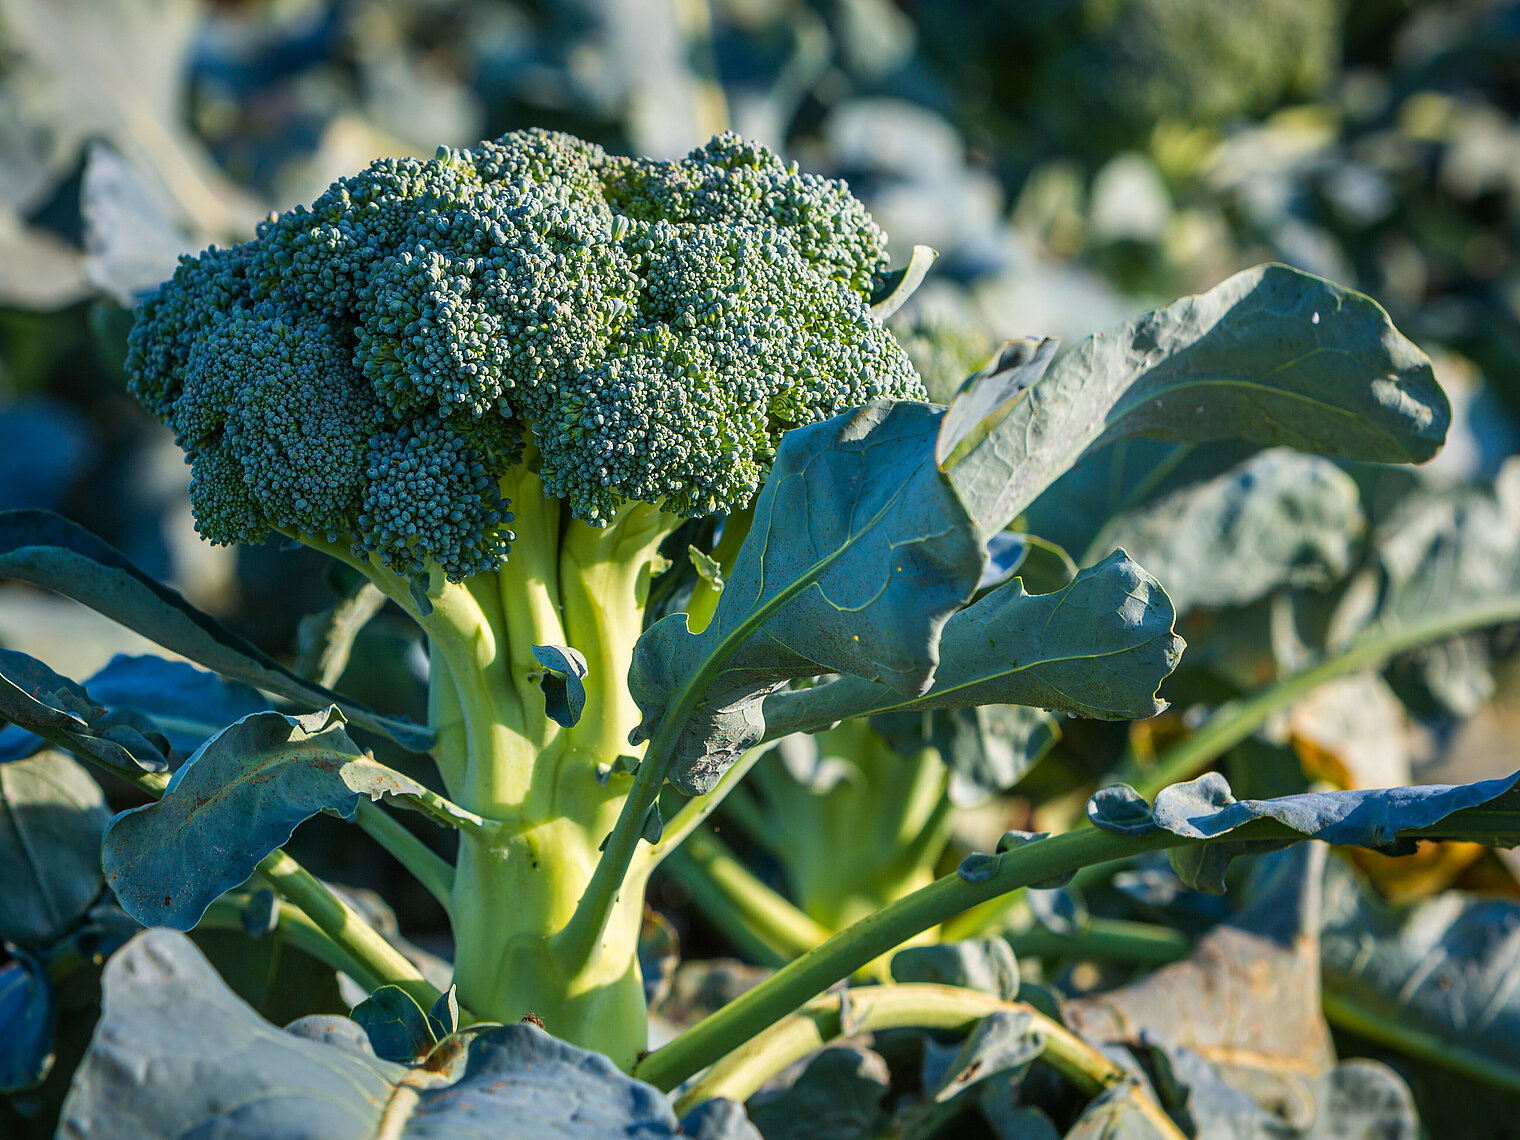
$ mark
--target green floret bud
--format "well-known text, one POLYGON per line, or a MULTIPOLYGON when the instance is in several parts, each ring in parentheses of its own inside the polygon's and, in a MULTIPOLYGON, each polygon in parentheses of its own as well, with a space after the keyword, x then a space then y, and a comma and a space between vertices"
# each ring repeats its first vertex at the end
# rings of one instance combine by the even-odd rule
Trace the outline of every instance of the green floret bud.
POLYGON ((533 130, 425 160, 385 159, 329 188, 316 202, 263 222, 253 241, 188 260, 138 311, 127 362, 133 393, 172 428, 192 463, 198 525, 212 541, 247 541, 271 529, 350 542, 356 552, 413 575, 431 561, 455 581, 501 565, 511 540, 499 487, 531 443, 545 489, 584 521, 603 526, 630 500, 691 517, 741 509, 759 490, 783 432, 877 397, 923 399, 923 387, 906 355, 870 311, 869 297, 886 266, 885 237, 842 183, 798 172, 761 147, 724 134, 677 163, 624 159, 569 136, 533 130))

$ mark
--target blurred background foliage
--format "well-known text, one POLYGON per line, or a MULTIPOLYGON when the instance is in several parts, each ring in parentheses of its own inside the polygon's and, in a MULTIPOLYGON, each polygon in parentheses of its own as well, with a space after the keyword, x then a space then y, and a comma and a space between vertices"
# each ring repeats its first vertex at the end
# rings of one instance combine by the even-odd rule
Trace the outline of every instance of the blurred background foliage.
MULTIPOLYGON (((1354 603, 1358 569, 1420 518, 1493 486, 1520 432, 1520 3, 1488 0, 271 0, 0 0, 0 508, 41 505, 76 519, 272 653, 298 661, 307 616, 353 585, 327 577, 311 551, 209 548, 195 537, 179 449, 125 394, 118 365, 133 298, 170 274, 179 254, 244 238, 263 214, 314 198, 331 180, 380 155, 432 152, 530 125, 566 129, 620 151, 675 157, 727 125, 853 186, 888 232, 900 260, 919 242, 942 254, 930 279, 894 323, 942 398, 1004 338, 1038 333, 1072 340, 1266 259, 1282 261, 1371 293, 1433 358, 1456 411, 1448 448, 1422 470, 1356 471, 1351 538, 1245 605, 1201 597, 1182 623, 1192 647, 1168 689, 1173 711, 1135 727, 1073 722, 1011 791, 959 816, 957 837, 984 844, 1080 791, 1124 754, 1145 760, 1195 724, 1199 711, 1299 666, 1354 603)), ((1315 778, 1344 786, 1485 778, 1515 769, 1520 690, 1513 630, 1436 645, 1315 695, 1230 752, 1223 765, 1240 795, 1293 791, 1315 778)), ((1184 451, 1138 444, 1079 467, 1032 510, 1026 528, 1064 550, 1027 549, 1022 570, 1033 589, 1052 588, 1116 532, 1138 551, 1146 534, 1110 516, 1220 478, 1250 456, 1229 444, 1184 451)), ((147 644, 68 602, 0 582, 0 641, 80 678, 147 644)), ((386 891, 402 930, 421 945, 447 955, 442 914, 373 848, 317 823, 298 836, 295 850, 335 881, 386 891)), ((1453 887, 1520 897, 1510 855, 1451 847, 1397 863, 1368 856, 1360 868, 1391 901, 1421 900, 1453 887)), ((341 685, 369 704, 420 715, 426 660, 400 615, 382 613, 362 634, 341 685)), ((1200 930, 1220 916, 1139 872, 1108 901, 1112 914, 1200 930)), ((667 883, 657 895, 693 956, 731 948, 667 883)), ((1469 1094, 1399 1059, 1427 1110, 1469 1094)), ((245 995, 271 992, 278 962, 227 968, 245 995)), ((778 886, 789 873, 732 826, 735 849, 778 886)), ((1068 971, 1055 980, 1071 992, 1116 980, 1068 971)), ((1514 496, 1499 495, 1500 525, 1520 529, 1514 496)))

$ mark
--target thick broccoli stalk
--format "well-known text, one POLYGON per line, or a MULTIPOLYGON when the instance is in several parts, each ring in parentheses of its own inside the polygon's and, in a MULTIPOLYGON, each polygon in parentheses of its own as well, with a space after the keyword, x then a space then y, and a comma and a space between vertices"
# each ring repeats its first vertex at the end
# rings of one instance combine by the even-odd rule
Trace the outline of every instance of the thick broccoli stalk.
POLYGON ((252 241, 190 259, 138 310, 127 363, 133 394, 173 430, 191 465, 191 495, 199 530, 212 543, 256 542, 277 531, 353 564, 417 619, 429 638, 437 764, 451 797, 494 822, 488 836, 463 838, 452 899, 460 999, 475 1015, 510 1021, 534 1012, 558 1035, 630 1063, 645 1043, 645 1016, 635 951, 648 863, 636 865, 598 953, 578 962, 557 943, 627 795, 628 777, 609 773, 640 716, 625 687, 659 543, 687 517, 730 515, 726 549, 731 550, 784 431, 879 397, 923 399, 923 387, 907 357, 870 311, 870 295, 885 267, 885 237, 843 184, 800 173, 762 148, 724 134, 679 162, 630 161, 565 135, 530 130, 428 160, 388 159, 334 185, 314 205, 269 218, 252 241), (547 716, 533 645, 574 646, 589 662, 586 712, 568 728, 547 716))

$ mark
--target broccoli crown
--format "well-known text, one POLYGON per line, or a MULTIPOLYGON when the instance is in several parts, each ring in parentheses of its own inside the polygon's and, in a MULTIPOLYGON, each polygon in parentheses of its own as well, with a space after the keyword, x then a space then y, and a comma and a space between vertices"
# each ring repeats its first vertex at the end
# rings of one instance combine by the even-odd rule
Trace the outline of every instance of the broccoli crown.
POLYGON ((869 310, 869 296, 885 265, 885 237, 843 183, 800 173, 763 148, 725 133, 675 163, 626 159, 564 134, 531 129, 429 160, 387 159, 335 184, 312 205, 269 218, 252 241, 189 258, 137 311, 126 364, 132 392, 173 430, 192 465, 191 494, 199 530, 213 542, 257 541, 274 529, 350 543, 398 572, 416 574, 432 560, 454 581, 501 565, 512 537, 501 482, 529 455, 548 492, 592 525, 605 525, 624 501, 639 500, 687 517, 731 511, 749 503, 767 472, 782 432, 878 397, 922 400, 924 389, 907 356, 869 310))

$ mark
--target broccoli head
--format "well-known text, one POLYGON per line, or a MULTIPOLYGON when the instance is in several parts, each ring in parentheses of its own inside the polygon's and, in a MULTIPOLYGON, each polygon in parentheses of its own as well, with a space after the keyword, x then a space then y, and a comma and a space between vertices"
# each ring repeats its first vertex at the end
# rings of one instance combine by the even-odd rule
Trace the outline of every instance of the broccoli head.
POLYGON ((801 173, 764 149, 726 133, 674 163, 621 158, 567 135, 531 129, 429 160, 387 159, 335 184, 313 204, 269 218, 251 241, 188 259, 137 311, 126 363, 132 392, 173 430, 192 465, 191 492, 198 528, 212 542, 258 541, 272 531, 351 543, 354 552, 410 576, 435 563, 454 581, 501 566, 512 540, 508 493, 514 471, 527 464, 578 519, 603 527, 627 501, 645 502, 684 517, 733 512, 756 494, 784 431, 879 397, 922 399, 925 391, 908 358, 871 312, 869 298, 885 267, 885 237, 843 183, 801 173))

